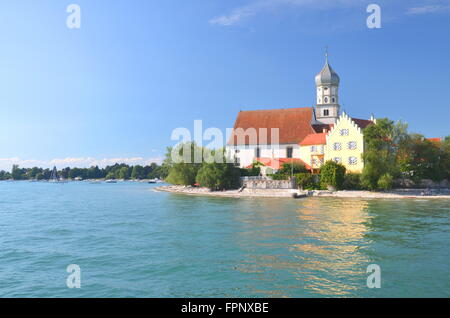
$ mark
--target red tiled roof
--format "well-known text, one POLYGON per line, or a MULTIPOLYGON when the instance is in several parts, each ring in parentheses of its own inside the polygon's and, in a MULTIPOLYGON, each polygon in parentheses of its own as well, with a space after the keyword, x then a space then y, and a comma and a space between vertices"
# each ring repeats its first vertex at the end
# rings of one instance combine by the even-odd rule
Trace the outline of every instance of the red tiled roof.
MULTIPOLYGON (((258 158, 255 160, 264 164, 264 166, 269 167, 275 170, 278 170, 282 168, 283 164, 287 163, 290 164, 291 162, 295 163, 299 163, 304 165, 306 169, 311 170, 311 166, 307 164, 303 161, 301 159, 295 158, 258 158)), ((250 168, 253 166, 251 165, 250 165, 246 168, 250 168)))
POLYGON ((314 134, 311 134, 307 135, 303 141, 302 140, 300 144, 301 146, 316 145, 321 145, 326 144, 326 137, 327 133, 318 133, 314 134))
POLYGON ((429 140, 431 142, 435 143, 439 143, 443 140, 440 138, 427 138, 427 140, 429 140))
POLYGON ((245 140, 239 140, 235 130, 241 128, 245 131, 250 128, 256 129, 257 137, 257 144, 271 144, 271 132, 272 128, 279 128, 279 144, 296 144, 303 140, 307 135, 315 132, 311 125, 311 121, 313 117, 313 108, 289 108, 287 109, 259 110, 253 111, 240 111, 235 123, 232 135, 228 143, 230 145, 243 145, 256 144, 252 141, 250 144, 249 136, 245 136, 245 140), (267 132, 267 140, 264 140, 263 135, 259 135, 259 128, 265 128, 267 132))
POLYGON ((363 129, 372 124, 374 123, 370 120, 366 120, 362 119, 352 118, 353 121, 362 129, 363 129))

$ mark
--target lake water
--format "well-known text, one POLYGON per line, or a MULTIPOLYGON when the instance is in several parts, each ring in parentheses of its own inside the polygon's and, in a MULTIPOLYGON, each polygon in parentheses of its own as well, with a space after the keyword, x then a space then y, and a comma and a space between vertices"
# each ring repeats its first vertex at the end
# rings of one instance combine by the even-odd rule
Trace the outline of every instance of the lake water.
POLYGON ((0 182, 0 296, 9 297, 330 297, 450 297, 450 203, 445 200, 375 200, 322 198, 295 199, 243 199, 183 196, 152 191, 153 185, 137 183, 99 184, 79 183, 57 184, 21 182, 0 182), (68 264, 78 264, 81 269, 81 289, 69 289, 66 285, 68 264), (381 269, 381 289, 368 289, 366 271, 369 264, 378 264, 381 269))

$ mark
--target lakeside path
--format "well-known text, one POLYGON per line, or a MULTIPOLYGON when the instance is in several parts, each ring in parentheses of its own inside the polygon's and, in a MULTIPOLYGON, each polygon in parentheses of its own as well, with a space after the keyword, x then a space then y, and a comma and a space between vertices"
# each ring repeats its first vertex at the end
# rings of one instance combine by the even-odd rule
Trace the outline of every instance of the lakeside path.
POLYGON ((309 191, 301 191, 293 189, 245 189, 241 192, 238 190, 233 190, 213 192, 206 188, 198 188, 182 186, 163 186, 152 189, 158 192, 166 192, 187 195, 226 197, 271 197, 278 198, 283 197, 292 198, 295 194, 307 196, 318 197, 356 198, 387 199, 417 198, 426 199, 450 199, 450 190, 446 189, 441 191, 437 190, 428 191, 422 189, 394 190, 387 192, 353 191, 334 191, 336 192, 319 190, 309 191))

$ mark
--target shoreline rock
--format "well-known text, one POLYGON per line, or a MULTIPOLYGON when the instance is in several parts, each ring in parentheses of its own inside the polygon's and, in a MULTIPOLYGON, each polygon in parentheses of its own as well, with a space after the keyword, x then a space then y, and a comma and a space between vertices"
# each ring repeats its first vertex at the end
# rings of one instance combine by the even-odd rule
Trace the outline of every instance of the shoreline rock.
POLYGON ((387 192, 353 191, 348 190, 340 191, 317 190, 307 191, 303 191, 292 189, 245 189, 241 192, 238 190, 230 190, 213 192, 206 188, 199 188, 184 186, 178 186, 171 185, 167 186, 162 186, 152 189, 157 192, 165 192, 186 195, 208 196, 221 197, 251 198, 256 197, 281 198, 295 198, 299 199, 309 197, 324 197, 347 198, 387 199, 401 199, 405 198, 418 199, 450 199, 450 189, 432 190, 427 191, 422 189, 400 189, 387 192))

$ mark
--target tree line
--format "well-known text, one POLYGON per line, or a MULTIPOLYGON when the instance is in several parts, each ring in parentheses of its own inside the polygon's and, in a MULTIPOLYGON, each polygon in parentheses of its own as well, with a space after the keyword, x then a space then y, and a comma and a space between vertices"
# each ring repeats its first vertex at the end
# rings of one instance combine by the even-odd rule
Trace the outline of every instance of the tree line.
MULTIPOLYGON (((144 166, 139 165, 131 166, 124 164, 117 164, 103 168, 99 168, 98 166, 93 166, 89 168, 72 168, 68 167, 60 170, 58 170, 58 176, 67 179, 74 179, 78 178, 83 180, 90 179, 122 179, 126 180, 133 179, 164 179, 167 177, 168 169, 164 166, 154 163, 144 166)), ((21 168, 17 165, 13 165, 11 172, 0 171, 0 180, 38 180, 38 181, 50 179, 52 170, 37 167, 29 168, 21 168)))

